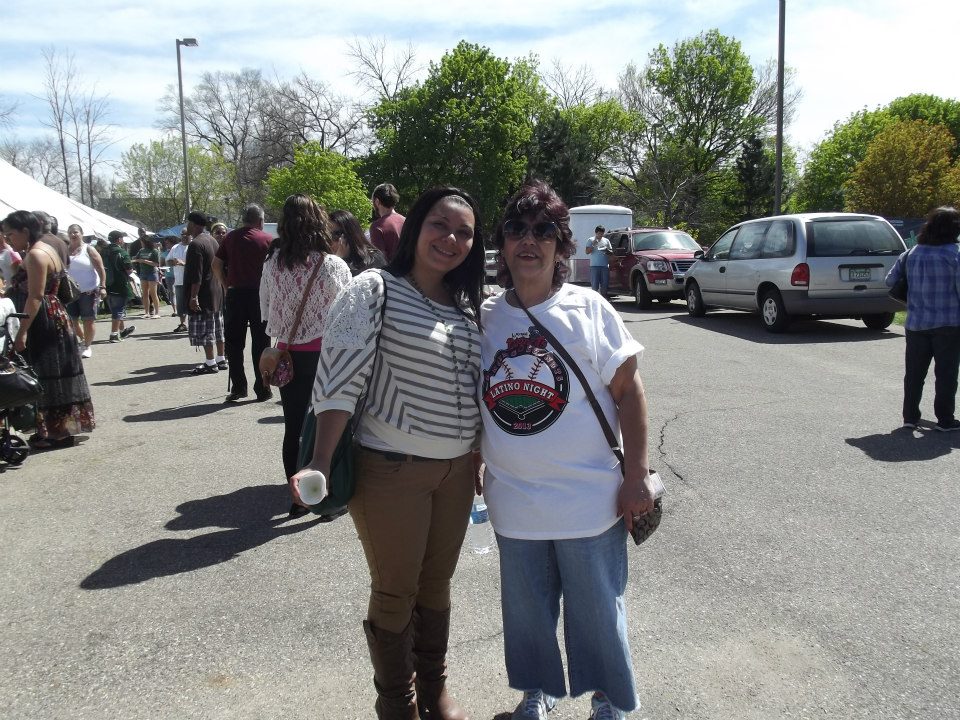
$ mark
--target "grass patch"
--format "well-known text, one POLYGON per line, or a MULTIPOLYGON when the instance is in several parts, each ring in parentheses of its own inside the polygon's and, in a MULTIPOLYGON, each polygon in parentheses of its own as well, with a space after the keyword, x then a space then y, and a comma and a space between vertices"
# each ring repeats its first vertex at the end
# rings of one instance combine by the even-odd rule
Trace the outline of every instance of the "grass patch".
POLYGON ((906 318, 906 311, 901 311, 896 313, 895 314, 894 323, 902 326, 905 322, 906 318))

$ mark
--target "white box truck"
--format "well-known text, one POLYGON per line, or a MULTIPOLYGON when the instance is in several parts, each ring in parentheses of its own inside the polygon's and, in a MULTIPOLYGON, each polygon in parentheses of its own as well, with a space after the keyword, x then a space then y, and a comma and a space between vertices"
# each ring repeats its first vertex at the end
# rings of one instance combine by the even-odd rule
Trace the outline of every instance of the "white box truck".
POLYGON ((594 237, 595 229, 600 224, 608 230, 632 227, 632 211, 626 207, 610 205, 588 205, 570 208, 570 225, 574 241, 576 242, 576 252, 570 259, 571 270, 569 280, 573 282, 589 283, 590 279, 589 264, 590 256, 585 253, 586 242, 594 237))

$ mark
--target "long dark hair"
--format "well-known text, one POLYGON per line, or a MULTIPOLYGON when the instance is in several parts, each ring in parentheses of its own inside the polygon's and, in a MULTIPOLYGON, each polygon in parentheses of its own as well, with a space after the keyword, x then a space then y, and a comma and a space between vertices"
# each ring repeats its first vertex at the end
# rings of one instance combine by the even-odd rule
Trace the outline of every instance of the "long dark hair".
POLYGON ((3 224, 11 228, 19 231, 26 230, 28 234, 28 245, 32 245, 38 240, 42 233, 42 226, 41 221, 33 212, 21 210, 12 212, 3 220, 3 224))
POLYGON ((416 248, 423 224, 431 209, 440 201, 449 197, 457 197, 468 205, 474 214, 474 233, 472 246, 467 256, 460 265, 446 273, 443 279, 444 284, 458 305, 468 304, 473 313, 475 321, 480 324, 480 310, 485 258, 480 211, 476 201, 466 192, 455 187, 443 186, 430 189, 419 196, 410 209, 404 222, 395 256, 386 269, 397 278, 409 274, 414 265, 416 248))
POLYGON ((498 267, 497 281, 505 288, 513 288, 512 276, 503 259, 501 252, 504 245, 503 225, 506 221, 527 216, 534 216, 540 213, 556 224, 560 231, 560 237, 557 241, 557 256, 565 261, 558 261, 554 271, 551 285, 554 290, 558 289, 564 282, 568 274, 568 268, 565 260, 575 253, 576 247, 570 226, 570 215, 568 207, 551 186, 542 180, 533 179, 526 182, 520 189, 506 204, 503 215, 497 226, 493 240, 493 246, 497 249, 498 267))
POLYGON ((286 198, 277 227, 278 238, 271 244, 268 257, 276 253, 280 263, 289 269, 293 269, 297 265, 305 264, 310 252, 330 253, 332 242, 329 219, 323 208, 309 196, 304 194, 294 194, 286 198))
POLYGON ((339 227, 348 246, 348 256, 345 260, 354 274, 371 267, 381 267, 385 264, 385 260, 379 251, 365 236, 358 220, 349 210, 334 210, 329 216, 332 224, 339 227))
POLYGON ((943 245, 957 242, 960 235, 960 213, 955 207, 943 206, 931 211, 927 216, 923 225, 918 234, 917 243, 925 245, 943 245))

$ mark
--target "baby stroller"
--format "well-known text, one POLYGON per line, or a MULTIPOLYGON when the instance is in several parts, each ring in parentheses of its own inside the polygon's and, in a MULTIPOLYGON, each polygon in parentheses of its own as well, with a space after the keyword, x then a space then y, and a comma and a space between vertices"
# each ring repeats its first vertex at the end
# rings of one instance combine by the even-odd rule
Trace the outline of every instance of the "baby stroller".
POLYGON ((29 316, 19 313, 11 313, 4 319, 0 358, 0 463, 0 473, 4 472, 7 465, 20 465, 30 452, 27 444, 20 436, 13 433, 11 428, 23 431, 31 428, 35 423, 36 414, 33 405, 41 396, 42 388, 38 379, 24 359, 14 350, 9 326, 12 318, 23 319, 29 316))

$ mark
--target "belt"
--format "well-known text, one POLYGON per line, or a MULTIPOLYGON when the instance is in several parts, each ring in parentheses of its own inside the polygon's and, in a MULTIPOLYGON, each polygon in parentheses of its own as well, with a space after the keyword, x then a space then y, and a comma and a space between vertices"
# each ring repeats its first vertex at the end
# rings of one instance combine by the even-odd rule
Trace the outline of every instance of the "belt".
POLYGON ((379 455, 393 462, 447 462, 449 459, 436 458, 432 458, 414 455, 400 453, 370 448, 364 446, 360 446, 362 450, 379 455))

